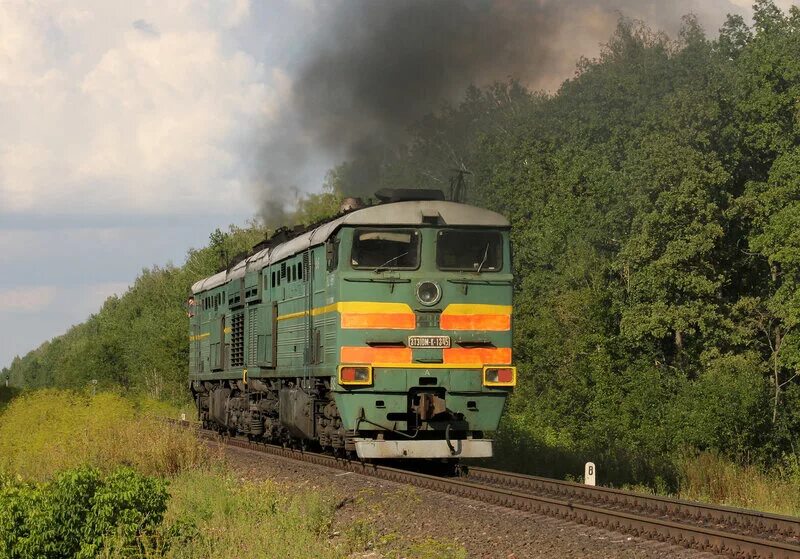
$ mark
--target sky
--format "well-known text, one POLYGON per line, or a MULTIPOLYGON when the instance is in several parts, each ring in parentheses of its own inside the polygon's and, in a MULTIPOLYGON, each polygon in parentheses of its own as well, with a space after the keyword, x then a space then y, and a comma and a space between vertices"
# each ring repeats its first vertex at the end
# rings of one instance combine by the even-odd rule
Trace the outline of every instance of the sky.
MULTIPOLYGON (((270 128, 290 106, 293 80, 315 34, 325 26, 330 7, 348 0, 46 0, 0 0, 0 329, 0 367, 88 317, 108 296, 124 293, 143 268, 170 263, 181 264, 189 248, 204 246, 212 230, 243 223, 257 214, 258 189, 270 188, 253 176, 253 159, 265 137, 280 132, 270 128)), ((571 75, 579 55, 596 56, 601 41, 611 33, 607 20, 587 18, 565 29, 558 43, 564 54, 562 62, 531 86, 552 89, 571 75)), ((681 9, 696 12, 710 35, 715 32, 728 12, 749 14, 749 0, 682 0, 681 9)), ((305 163, 306 190, 315 191, 333 162, 322 156, 305 163)), ((665 21, 656 1, 631 15, 677 29, 679 18, 665 21)))

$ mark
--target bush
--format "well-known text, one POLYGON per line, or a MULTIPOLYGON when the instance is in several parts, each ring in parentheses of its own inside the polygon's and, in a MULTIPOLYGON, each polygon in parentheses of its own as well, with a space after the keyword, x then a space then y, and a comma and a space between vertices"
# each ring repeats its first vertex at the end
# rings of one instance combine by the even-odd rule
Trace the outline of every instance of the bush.
POLYGON ((26 519, 29 513, 37 508, 40 496, 33 486, 22 483, 9 477, 0 475, 0 557, 15 559, 24 557, 20 551, 21 543, 25 541, 29 535, 28 526, 26 519))
POLYGON ((128 548, 136 546, 141 536, 160 524, 165 511, 168 497, 165 483, 157 479, 141 475, 128 468, 121 468, 104 478, 98 468, 82 467, 61 472, 53 481, 36 485, 4 478, 0 492, 0 553, 12 559, 43 559, 94 558, 100 552, 107 537, 115 533, 120 544, 128 548))
POLYGON ((769 442, 771 429, 770 385, 758 369, 758 362, 752 355, 738 356, 725 355, 714 359, 709 362, 705 371, 693 383, 685 383, 669 412, 672 425, 670 430, 674 435, 674 448, 686 447, 725 453, 731 457, 746 461, 767 462, 772 458, 769 442))
MULTIPOLYGON (((18 389, 12 387, 8 387, 0 385, 0 411, 2 411, 15 396, 19 393, 18 389)), ((0 382, 3 382, 1 377, 0 382)))
POLYGON ((143 476, 130 469, 122 468, 111 474, 95 494, 92 504, 92 513, 86 526, 87 540, 81 550, 81 555, 87 558, 95 557, 102 548, 105 535, 115 532, 116 542, 126 547, 138 547, 139 538, 141 534, 149 532, 160 523, 166 510, 167 498, 165 482, 154 478, 143 476))

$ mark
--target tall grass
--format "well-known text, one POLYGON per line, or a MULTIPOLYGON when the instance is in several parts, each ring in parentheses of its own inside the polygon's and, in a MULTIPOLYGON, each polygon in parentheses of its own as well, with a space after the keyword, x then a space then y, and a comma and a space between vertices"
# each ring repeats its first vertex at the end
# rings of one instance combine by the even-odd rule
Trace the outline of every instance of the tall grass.
POLYGON ((705 452, 694 455, 687 454, 676 460, 680 483, 678 496, 684 499, 702 501, 795 516, 800 516, 800 468, 795 460, 787 460, 783 466, 767 472, 755 466, 750 465, 746 466, 739 465, 716 453, 705 452))
POLYGON ((577 450, 571 440, 565 441, 543 429, 539 432, 528 428, 525 419, 507 415, 504 431, 499 432, 496 441, 496 456, 486 464, 492 467, 548 477, 581 481, 585 462, 590 460, 596 463, 599 484, 637 491, 781 514, 800 516, 800 456, 788 456, 770 468, 739 463, 717 452, 700 452, 688 449, 665 455, 649 453, 628 453, 611 449, 592 452, 577 450))
POLYGON ((129 466, 144 474, 168 478, 169 499, 165 516, 156 529, 144 532, 134 541, 122 531, 108 533, 102 547, 104 557, 161 557, 178 559, 255 557, 340 559, 350 552, 349 544, 330 545, 329 534, 335 511, 331 495, 294 490, 268 482, 249 482, 231 478, 220 455, 201 443, 193 432, 167 426, 156 418, 172 411, 157 402, 130 399, 111 393, 100 393, 95 396, 69 391, 47 389, 20 395, 0 414, 0 476, 10 474, 39 484, 19 487, 41 487, 45 495, 52 484, 46 481, 65 475, 64 470, 89 465, 110 473, 120 466, 129 466))
POLYGON ((47 480, 57 471, 89 464, 107 472, 120 465, 133 467, 146 475, 174 475, 184 470, 213 462, 217 457, 210 454, 210 450, 199 442, 193 433, 163 424, 151 413, 154 407, 162 411, 158 406, 144 405, 111 393, 102 393, 92 396, 70 391, 48 389, 18 395, 0 415, 0 470, 32 480, 47 480))
POLYGON ((329 495, 306 491, 288 491, 283 487, 268 481, 248 482, 215 473, 194 470, 185 472, 173 479, 170 485, 171 496, 160 534, 140 541, 138 550, 132 550, 120 545, 117 538, 109 538, 103 557, 113 559, 131 557, 131 550, 146 558, 191 559, 237 559, 242 557, 288 559, 338 559, 346 557, 350 552, 350 547, 345 541, 335 545, 329 541, 331 524, 334 518, 335 504, 329 495))

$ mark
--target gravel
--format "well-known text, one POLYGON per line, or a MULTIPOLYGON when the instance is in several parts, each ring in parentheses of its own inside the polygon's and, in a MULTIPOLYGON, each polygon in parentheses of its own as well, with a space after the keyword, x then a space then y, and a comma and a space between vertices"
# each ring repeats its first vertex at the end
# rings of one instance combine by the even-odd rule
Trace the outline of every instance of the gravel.
POLYGON ((385 557, 424 557, 432 559, 448 555, 447 543, 465 548, 469 557, 514 559, 533 558, 607 558, 656 559, 675 558, 686 559, 718 557, 710 554, 554 518, 512 510, 471 500, 285 458, 273 456, 235 447, 226 447, 226 455, 237 476, 252 480, 267 479, 300 489, 332 493, 339 502, 331 537, 335 539, 356 534, 363 538, 367 552, 353 554, 352 558, 377 559, 385 557))

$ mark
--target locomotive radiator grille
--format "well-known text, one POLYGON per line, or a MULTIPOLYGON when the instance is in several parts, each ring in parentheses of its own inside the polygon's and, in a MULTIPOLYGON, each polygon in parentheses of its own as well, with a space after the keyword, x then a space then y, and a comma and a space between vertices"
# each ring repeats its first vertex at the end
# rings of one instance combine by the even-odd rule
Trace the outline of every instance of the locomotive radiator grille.
POLYGON ((231 346, 231 367, 244 367, 244 314, 240 312, 232 315, 231 346))
POLYGON ((254 365, 257 361, 258 340, 257 336, 258 332, 258 310, 255 306, 248 309, 248 354, 247 365, 254 365))

